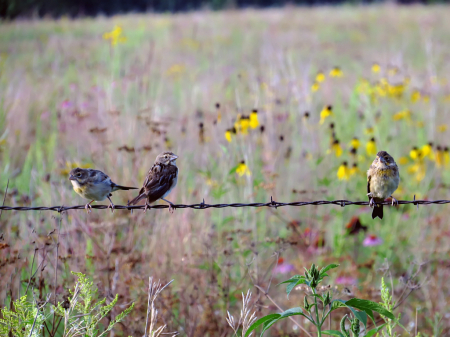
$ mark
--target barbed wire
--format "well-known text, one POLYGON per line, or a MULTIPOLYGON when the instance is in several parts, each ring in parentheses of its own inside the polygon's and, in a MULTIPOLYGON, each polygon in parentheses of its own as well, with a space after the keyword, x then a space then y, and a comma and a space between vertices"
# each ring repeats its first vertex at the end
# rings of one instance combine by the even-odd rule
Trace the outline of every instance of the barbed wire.
MULTIPOLYGON (((323 200, 315 201, 305 201, 289 202, 287 203, 274 201, 271 196, 271 201, 264 203, 242 203, 220 204, 206 204, 203 199, 202 203, 186 205, 188 204, 174 204, 173 209, 180 209, 189 208, 198 210, 202 210, 212 208, 225 208, 230 207, 237 208, 250 207, 257 208, 264 207, 275 208, 289 206, 297 207, 306 206, 312 206, 335 205, 343 207, 351 205, 362 206, 368 206, 370 202, 366 201, 332 200, 332 201, 323 200)), ((69 210, 84 210, 86 205, 68 206, 62 206, 53 206, 47 207, 41 206, 33 207, 19 206, 15 207, 9 206, 0 206, 0 211, 54 211, 60 213, 69 210)), ((412 204, 417 206, 435 204, 440 205, 445 204, 449 204, 450 200, 415 200, 415 196, 413 201, 404 200, 399 200, 397 205, 403 205, 412 204)), ((122 205, 115 205, 114 210, 134 210, 145 209, 145 205, 132 206, 122 205)), ((149 209, 160 209, 169 208, 169 205, 151 205, 146 207, 149 209)), ((92 209, 96 209, 101 210, 110 209, 109 205, 91 205, 92 209)), ((385 201, 383 202, 378 202, 377 205, 391 205, 392 201, 385 201)))

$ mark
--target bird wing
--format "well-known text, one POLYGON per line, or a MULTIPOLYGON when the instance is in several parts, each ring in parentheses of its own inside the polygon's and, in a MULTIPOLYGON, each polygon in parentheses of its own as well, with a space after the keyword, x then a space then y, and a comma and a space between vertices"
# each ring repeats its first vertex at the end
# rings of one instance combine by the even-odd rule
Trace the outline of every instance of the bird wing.
POLYGON ((162 166, 160 172, 153 172, 153 174, 147 176, 146 182, 144 186, 145 192, 148 197, 148 201, 151 202, 155 201, 163 197, 166 192, 169 191, 172 186, 174 180, 177 176, 178 168, 172 164, 167 166, 162 166))
POLYGON ((88 169, 89 175, 91 178, 95 178, 98 182, 104 181, 109 179, 109 176, 102 172, 103 171, 92 169, 88 169))
POLYGON ((158 164, 154 164, 149 171, 145 180, 143 186, 140 190, 138 196, 129 202, 130 205, 137 204, 141 199, 148 198, 149 203, 153 202, 163 197, 166 192, 172 187, 173 180, 177 177, 178 168, 173 165, 166 166, 158 164))

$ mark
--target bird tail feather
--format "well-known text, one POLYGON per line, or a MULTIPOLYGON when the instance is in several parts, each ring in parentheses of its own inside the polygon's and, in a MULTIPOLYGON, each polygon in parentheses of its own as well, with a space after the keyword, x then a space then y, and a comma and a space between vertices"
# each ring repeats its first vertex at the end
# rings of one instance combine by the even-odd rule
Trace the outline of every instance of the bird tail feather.
POLYGON ((140 188, 133 187, 129 187, 118 185, 114 185, 113 190, 113 191, 122 190, 129 190, 138 189, 140 188))
POLYGON ((128 202, 128 205, 134 205, 136 204, 141 200, 147 197, 148 196, 144 193, 139 194, 136 198, 135 198, 128 202))
POLYGON ((372 218, 373 219, 375 219, 376 217, 380 217, 378 218, 383 219, 383 205, 376 205, 373 207, 372 218))

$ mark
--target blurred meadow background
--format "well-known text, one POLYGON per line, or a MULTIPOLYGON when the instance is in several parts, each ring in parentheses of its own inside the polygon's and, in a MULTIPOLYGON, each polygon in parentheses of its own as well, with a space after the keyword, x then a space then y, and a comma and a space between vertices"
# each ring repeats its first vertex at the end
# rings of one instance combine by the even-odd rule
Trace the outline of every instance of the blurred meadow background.
MULTIPOLYGON (((449 126, 450 110, 450 9, 446 6, 408 6, 359 6, 231 10, 219 12, 203 11, 179 14, 137 14, 90 18, 31 19, 0 23, 0 193, 7 206, 77 205, 87 203, 73 191, 67 174, 74 166, 102 169, 117 184, 140 187, 157 154, 168 149, 178 154, 179 183, 168 199, 176 204, 249 202, 335 200, 366 201, 366 172, 378 150, 387 150, 399 164, 401 183, 394 195, 398 200, 448 199, 450 184, 449 126)), ((395 310, 407 330, 427 336, 449 335, 450 285, 448 205, 385 207, 384 220, 372 220, 370 207, 329 205, 273 208, 177 209, 172 215, 165 209, 143 211, 110 211, 25 212, 3 211, 0 220, 0 304, 6 306, 23 294, 30 282, 41 301, 50 292, 64 302, 75 281, 71 271, 81 272, 92 278, 102 297, 118 295, 121 310, 135 301, 135 308, 110 335, 144 336, 147 301, 148 277, 174 282, 158 296, 159 325, 167 325, 166 331, 177 331, 183 336, 233 336, 225 318, 228 311, 238 317, 243 293, 252 292, 251 307, 258 317, 280 310, 255 285, 267 290, 272 300, 285 310, 303 301, 304 291, 299 287, 286 299, 284 287, 275 285, 314 264, 340 263, 327 281, 338 298, 358 297, 380 302, 380 279, 384 276, 400 306, 395 310)), ((290 321, 272 326, 266 336, 307 336, 290 321)), ((133 191, 118 191, 112 197, 114 204, 124 204, 134 196, 133 191)), ((307 331, 315 331, 307 320, 297 320, 307 331)), ((340 322, 336 316, 331 326, 336 330, 340 322)))

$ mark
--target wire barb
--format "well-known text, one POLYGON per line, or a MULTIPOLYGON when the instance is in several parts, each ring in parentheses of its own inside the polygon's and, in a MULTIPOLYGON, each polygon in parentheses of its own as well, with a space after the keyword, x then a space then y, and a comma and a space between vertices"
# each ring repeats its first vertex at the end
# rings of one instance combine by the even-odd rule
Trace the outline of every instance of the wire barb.
MULTIPOLYGON (((188 208, 195 209, 220 208, 232 207, 235 208, 249 207, 256 208, 264 207, 275 208, 286 206, 300 207, 303 206, 313 206, 336 205, 342 207, 349 205, 364 206, 369 206, 369 201, 363 201, 334 200, 330 201, 326 200, 310 201, 300 201, 285 203, 274 201, 271 196, 270 202, 264 203, 242 203, 220 204, 206 204, 203 199, 202 203, 189 205, 183 204, 173 205, 174 208, 188 208)), ((68 206, 62 206, 52 206, 48 207, 42 206, 31 207, 23 206, 18 206, 14 207, 10 206, 0 206, 0 211, 54 211, 60 213, 70 210, 84 210, 86 205, 68 206)), ((402 205, 412 204, 417 206, 434 204, 438 205, 449 204, 450 200, 416 200, 415 195, 413 201, 403 200, 399 200, 397 204, 402 205)), ((144 209, 146 205, 137 205, 133 206, 123 205, 115 205, 115 210, 128 210, 132 211, 136 209, 144 209)), ((160 209, 169 208, 170 206, 166 204, 159 205, 150 205, 146 208, 153 209, 160 209)), ((93 205, 91 209, 103 210, 107 210, 109 205, 93 205)), ((381 202, 377 202, 377 205, 387 205, 391 206, 391 201, 385 201, 381 202)))

